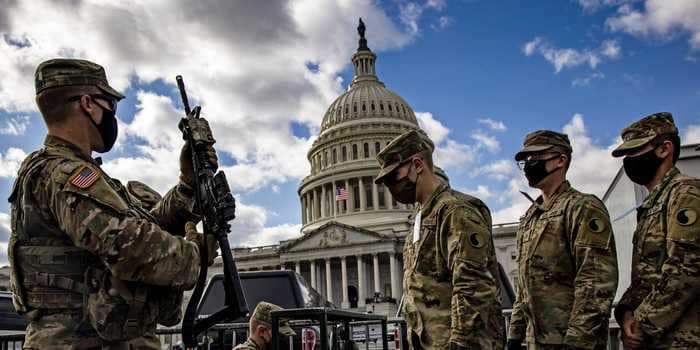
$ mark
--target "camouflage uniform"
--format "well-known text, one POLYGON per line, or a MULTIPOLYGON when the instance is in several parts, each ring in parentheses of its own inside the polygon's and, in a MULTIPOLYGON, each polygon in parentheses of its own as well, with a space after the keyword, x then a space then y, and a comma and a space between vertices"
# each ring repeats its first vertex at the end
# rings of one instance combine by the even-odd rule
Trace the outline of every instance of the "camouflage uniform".
MULTIPOLYGON (((271 317, 271 312, 275 311, 284 310, 277 305, 268 302, 260 301, 250 317, 250 320, 256 320, 264 323, 270 326, 272 322, 271 317)), ((280 320, 279 333, 280 337, 285 336, 295 336, 296 334, 289 325, 287 320, 280 320)), ((255 342, 249 337, 246 341, 235 346, 234 350, 261 350, 255 342)))
MULTIPOLYGON (((445 349, 456 346, 471 349, 502 349, 504 345, 504 320, 501 313, 501 286, 498 278, 499 274, 491 232, 491 216, 488 208, 481 200, 453 190, 446 184, 441 184, 434 192, 421 210, 420 239, 414 244, 410 232, 406 239, 403 253, 404 265, 404 299, 402 311, 407 323, 409 344, 412 349, 445 349)), ((405 160, 419 152, 433 149, 432 143, 422 131, 410 131, 396 138, 376 156, 382 167, 377 179, 378 183, 405 160)))
MULTIPOLYGON (((12 206, 11 226, 12 230, 8 248, 8 256, 11 267, 11 283, 15 306, 28 320, 24 347, 30 349, 85 349, 105 347, 123 348, 127 341, 155 329, 156 323, 173 325, 179 321, 179 309, 162 302, 162 292, 190 288, 195 284, 198 272, 199 249, 196 245, 172 234, 184 234, 185 221, 199 220, 193 212, 193 198, 182 189, 174 188, 149 211, 145 210, 118 180, 110 178, 100 167, 100 162, 87 156, 71 143, 53 136, 47 136, 44 148, 32 153, 22 163, 9 200, 12 206)), ((37 72, 37 90, 74 84, 94 85, 117 99, 122 96, 108 86, 102 67, 90 62, 78 60, 52 60, 41 65, 37 72), (60 65, 61 72, 50 71, 60 65)))
MULTIPOLYGON (((700 180, 683 174, 674 166, 651 191, 637 211, 637 227, 634 233, 631 283, 615 309, 615 316, 619 324, 623 324, 625 311, 632 311, 645 336, 645 346, 650 349, 700 349, 700 222, 699 218, 700 204, 700 180)), ((625 128, 622 133, 624 143, 614 151, 613 156, 623 156, 644 146, 662 134, 678 134, 671 115, 667 113, 659 113, 647 117, 625 128)))
MULTIPOLYGON (((604 349, 606 344, 611 305, 617 288, 618 276, 616 252, 609 215, 603 203, 593 195, 582 193, 572 188, 568 181, 564 181, 545 204, 541 195, 521 219, 517 235, 518 290, 511 317, 508 338, 516 340, 526 339, 529 349, 554 349, 569 346, 584 349, 604 349)), ((543 129, 527 135, 524 147, 516 156, 516 160, 521 161, 531 154, 557 152, 571 155, 571 148, 567 135, 543 129)))

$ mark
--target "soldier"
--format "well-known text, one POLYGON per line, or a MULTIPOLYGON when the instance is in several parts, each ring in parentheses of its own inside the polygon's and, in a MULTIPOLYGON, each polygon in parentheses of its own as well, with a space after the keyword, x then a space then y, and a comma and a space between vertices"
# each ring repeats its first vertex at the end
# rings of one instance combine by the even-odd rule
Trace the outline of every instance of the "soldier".
MULTIPOLYGON (((249 325, 249 336, 246 341, 236 346, 233 350, 267 350, 271 349, 272 340, 271 317, 271 312, 281 310, 282 308, 274 304, 262 301, 257 305, 250 318, 249 325)), ((286 320, 281 320, 279 328, 280 342, 285 343, 289 336, 297 335, 291 328, 286 320)), ((280 346, 279 350, 285 350, 289 347, 280 346)))
POLYGON ((527 135, 522 148, 515 156, 528 181, 529 186, 539 189, 541 193, 521 219, 517 235, 518 290, 510 322, 507 346, 509 350, 522 349, 521 343, 526 340, 529 349, 605 349, 607 342, 607 334, 612 302, 617 288, 618 274, 615 245, 609 215, 603 203, 594 195, 582 193, 574 189, 565 178, 571 161, 572 148, 567 135, 547 130, 538 130, 527 135))
POLYGON ((401 135, 390 142, 377 156, 381 169, 375 180, 377 184, 384 183, 397 201, 407 204, 418 203, 413 230, 407 235, 404 250, 404 288, 403 313, 407 323, 409 344, 412 349, 502 349, 504 345, 504 322, 501 312, 501 286, 498 278, 499 274, 491 232, 491 218, 489 209, 481 200, 454 190, 436 176, 432 158, 434 145, 422 130, 412 130, 401 135))
MULTIPOLYGON (((12 230, 8 250, 15 307, 28 321, 24 349, 126 349, 128 341, 147 334, 156 324, 175 325, 179 320, 179 305, 169 305, 161 300, 163 290, 190 289, 195 284, 199 268, 199 243, 202 237, 193 227, 199 217, 194 211, 192 167, 186 147, 180 159, 181 181, 147 212, 118 180, 110 178, 101 168, 101 160, 90 158, 93 151, 104 153, 111 149, 117 137, 116 105, 124 96, 109 86, 103 67, 89 61, 74 59, 52 59, 39 64, 35 74, 36 102, 49 131, 43 148, 30 154, 21 165, 9 200, 12 206, 12 230), (176 236, 186 234, 187 239, 176 236)), ((209 163, 217 165, 215 153, 211 148, 209 163)), ((210 245, 210 254, 216 254, 216 246, 210 245)))
POLYGON ((611 153, 615 157, 623 157, 624 170, 630 180, 646 188, 650 193, 637 209, 637 225, 633 238, 633 253, 630 285, 621 298, 615 310, 615 319, 623 327, 622 338, 626 349, 700 349, 700 240, 700 180, 680 173, 675 166, 680 153, 680 139, 671 114, 663 112, 650 115, 630 125, 622 131, 622 144, 611 153))

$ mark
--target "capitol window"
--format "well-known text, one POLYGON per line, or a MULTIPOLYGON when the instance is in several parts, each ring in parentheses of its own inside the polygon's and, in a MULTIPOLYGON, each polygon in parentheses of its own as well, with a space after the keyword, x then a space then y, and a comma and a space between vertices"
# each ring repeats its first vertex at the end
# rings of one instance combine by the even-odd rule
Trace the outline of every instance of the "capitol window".
POLYGON ((369 147, 368 143, 364 143, 363 152, 364 150, 364 158, 369 158, 369 147))
POLYGON ((353 155, 352 159, 355 160, 358 158, 358 152, 357 145, 355 144, 353 144, 352 151, 353 151, 353 155))
POLYGON ((384 111, 384 107, 383 103, 380 102, 380 110, 383 111, 384 111))
POLYGON ((372 192, 372 183, 371 178, 367 179, 363 179, 364 181, 363 185, 364 185, 365 196, 366 200, 366 205, 367 209, 371 209, 374 208, 374 204, 372 192))
POLYGON ((375 144, 375 154, 378 154, 380 151, 380 144, 381 143, 377 142, 375 144))
POLYGON ((386 207, 385 198, 385 194, 384 196, 385 189, 383 184, 380 184, 377 186, 378 190, 378 207, 379 209, 383 209, 386 207))
POLYGON ((332 164, 338 163, 337 162, 337 152, 335 148, 332 151, 332 164))
POLYGON ((347 150, 346 146, 342 146, 342 162, 347 161, 347 150))

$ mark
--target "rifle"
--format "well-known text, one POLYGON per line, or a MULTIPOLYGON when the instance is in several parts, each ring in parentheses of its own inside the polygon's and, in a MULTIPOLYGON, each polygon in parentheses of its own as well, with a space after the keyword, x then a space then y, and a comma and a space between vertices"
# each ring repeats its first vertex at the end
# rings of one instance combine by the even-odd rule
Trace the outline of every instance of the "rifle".
POLYGON ((186 116, 180 120, 178 126, 190 148, 195 177, 195 184, 194 189, 197 211, 203 215, 204 239, 203 243, 200 247, 200 268, 197 283, 187 306, 182 325, 182 336, 185 346, 189 349, 197 346, 197 336, 201 333, 215 324, 232 320, 245 316, 249 312, 235 263, 231 251, 228 239, 230 228, 229 222, 235 218, 235 200, 231 193, 224 171, 220 171, 215 174, 207 160, 207 147, 213 143, 209 133, 202 129, 208 127, 206 119, 200 118, 201 106, 196 106, 191 111, 182 76, 178 75, 176 79, 181 96, 186 116), (207 234, 212 234, 216 239, 220 247, 224 270, 224 276, 225 304, 224 308, 202 319, 195 320, 198 306, 200 302, 206 281, 208 267, 207 234))

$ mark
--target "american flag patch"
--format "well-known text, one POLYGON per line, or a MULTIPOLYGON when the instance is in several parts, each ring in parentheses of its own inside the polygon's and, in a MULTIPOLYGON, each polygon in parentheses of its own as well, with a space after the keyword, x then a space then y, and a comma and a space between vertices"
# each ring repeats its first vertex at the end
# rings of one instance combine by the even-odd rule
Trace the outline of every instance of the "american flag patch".
POLYGON ((98 172, 87 166, 83 166, 71 179, 71 183, 77 187, 83 189, 90 187, 101 176, 98 172))

